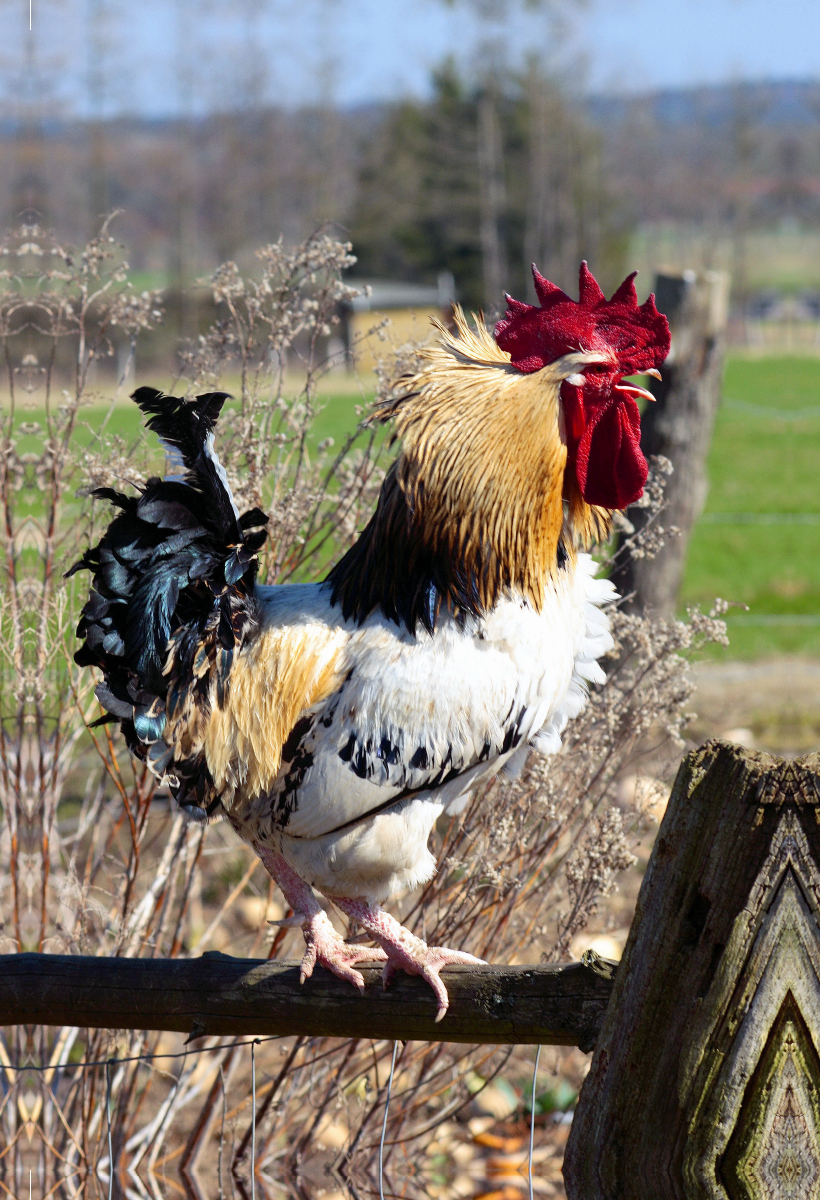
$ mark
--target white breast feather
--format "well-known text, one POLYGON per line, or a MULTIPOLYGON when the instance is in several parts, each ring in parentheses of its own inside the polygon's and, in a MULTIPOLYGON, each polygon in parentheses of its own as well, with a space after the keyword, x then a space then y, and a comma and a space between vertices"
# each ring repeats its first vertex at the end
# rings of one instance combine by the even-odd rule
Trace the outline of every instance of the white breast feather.
MULTIPOLYGON (((523 769, 528 744, 545 753, 555 753, 561 747, 561 732, 586 704, 589 683, 606 679, 597 659, 613 646, 608 617, 600 608, 617 598, 611 581, 595 578, 596 564, 589 555, 581 554, 574 569, 564 570, 550 586, 541 614, 520 599, 505 599, 481 623, 464 627, 445 617, 432 637, 421 630, 416 637, 375 613, 360 627, 344 623, 328 605, 322 619, 347 631, 342 671, 353 671, 334 710, 327 701, 326 726, 317 722, 312 766, 281 836, 281 850, 303 876, 331 895, 363 895, 382 900, 400 887, 412 887, 430 878, 435 865, 426 845, 431 828, 442 811, 458 812, 479 780, 508 764, 511 771, 523 769), (376 747, 384 737, 400 749, 405 786, 425 789, 375 817, 366 815, 403 790, 390 780, 390 769, 376 760, 373 777, 360 778, 337 753, 347 730, 376 747), (431 772, 407 766, 418 746, 426 746, 436 762, 446 759, 460 774, 442 785, 426 787, 431 772), (500 756, 506 722, 523 708, 520 744, 500 756), (489 761, 477 761, 487 740, 495 747, 489 761)), ((294 619, 299 604, 292 604, 294 588, 287 599, 271 588, 269 619, 294 619)), ((328 597, 324 589, 298 588, 316 620, 328 597)), ((253 806, 259 821, 271 810, 264 799, 253 806)))

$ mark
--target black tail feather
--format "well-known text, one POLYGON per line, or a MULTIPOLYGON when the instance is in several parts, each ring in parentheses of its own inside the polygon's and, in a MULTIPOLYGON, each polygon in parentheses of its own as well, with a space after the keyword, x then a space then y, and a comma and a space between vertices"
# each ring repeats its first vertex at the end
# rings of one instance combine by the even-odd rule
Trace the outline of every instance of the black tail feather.
POLYGON ((80 666, 97 666, 104 675, 95 692, 109 719, 119 721, 131 750, 161 776, 172 767, 176 799, 194 815, 204 818, 217 802, 202 756, 180 761, 163 738, 168 717, 182 705, 182 692, 194 689, 199 706, 210 704, 209 679, 200 668, 207 660, 215 674, 217 703, 224 702, 231 662, 254 626, 253 601, 258 552, 265 541, 267 517, 258 507, 240 516, 236 510, 223 469, 213 450, 213 430, 227 394, 214 391, 189 402, 142 386, 132 397, 149 417, 147 425, 180 454, 186 470, 183 480, 150 478, 141 493, 131 498, 109 487, 95 490, 95 497, 109 501, 120 510, 97 546, 90 548, 67 574, 86 568, 94 573, 89 598, 83 609, 77 632, 84 643, 74 656, 80 666), (174 679, 164 673, 172 640, 174 644, 174 679))
POLYGON ((222 469, 210 448, 214 429, 225 400, 229 398, 229 394, 224 392, 205 393, 190 403, 180 398, 170 397, 153 388, 141 387, 134 392, 132 397, 149 418, 146 423, 166 444, 178 450, 188 473, 186 482, 202 490, 215 506, 211 518, 224 537, 236 542, 239 537, 239 519, 222 469))

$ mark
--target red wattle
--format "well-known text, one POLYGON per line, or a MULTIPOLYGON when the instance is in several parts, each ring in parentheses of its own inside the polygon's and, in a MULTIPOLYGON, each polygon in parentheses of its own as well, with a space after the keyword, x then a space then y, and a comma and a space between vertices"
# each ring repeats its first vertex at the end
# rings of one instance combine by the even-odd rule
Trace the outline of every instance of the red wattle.
POLYGON ((596 421, 594 414, 577 445, 575 457, 576 476, 582 496, 587 503, 611 509, 623 509, 641 496, 648 474, 648 466, 640 446, 640 413, 637 405, 631 397, 626 397, 603 410, 596 421))

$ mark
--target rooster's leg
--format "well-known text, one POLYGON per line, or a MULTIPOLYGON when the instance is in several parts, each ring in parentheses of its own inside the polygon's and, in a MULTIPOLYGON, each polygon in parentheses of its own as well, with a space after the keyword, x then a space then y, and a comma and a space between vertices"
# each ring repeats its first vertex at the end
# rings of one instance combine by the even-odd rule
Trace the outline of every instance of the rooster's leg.
POLYGON ((445 966, 456 964, 479 964, 484 961, 464 952, 438 947, 431 947, 414 935, 377 905, 371 905, 361 899, 352 899, 333 896, 329 898, 350 917, 356 920, 385 950, 387 959, 384 969, 384 982, 386 986, 397 969, 422 976, 431 986, 438 1002, 437 1022, 445 1016, 449 1002, 447 992, 439 973, 445 966))
POLYGON ((381 948, 347 944, 335 930, 327 915, 320 906, 312 889, 289 865, 282 856, 274 853, 265 847, 254 846, 267 870, 282 892, 286 901, 293 911, 293 916, 285 919, 281 924, 301 926, 306 945, 306 950, 300 967, 300 982, 311 976, 317 963, 363 991, 365 986, 363 976, 353 968, 357 962, 384 961, 389 957, 381 948))

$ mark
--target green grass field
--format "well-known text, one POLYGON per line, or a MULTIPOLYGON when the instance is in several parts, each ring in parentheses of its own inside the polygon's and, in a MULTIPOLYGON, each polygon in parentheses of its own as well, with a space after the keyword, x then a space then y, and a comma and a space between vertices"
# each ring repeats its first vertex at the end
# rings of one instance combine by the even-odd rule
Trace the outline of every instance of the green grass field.
MULTIPOLYGON (((820 358, 750 358, 733 355, 728 361, 724 391, 708 463, 710 486, 706 509, 691 542, 680 607, 696 603, 708 609, 716 596, 747 605, 749 611, 733 610, 728 618, 732 646, 714 652, 724 657, 756 657, 780 653, 820 654, 820 435, 820 358)), ((332 436, 338 447, 360 418, 356 411, 369 406, 371 381, 343 377, 325 380, 322 410, 314 425, 314 442, 332 436)), ((138 408, 125 400, 108 415, 107 431, 135 441, 141 434, 138 408)), ((83 410, 77 435, 82 444, 90 444, 109 408, 96 405, 83 410)), ((21 419, 35 419, 42 414, 22 412, 21 419)))
POLYGON ((820 360, 813 358, 728 359, 723 398, 708 462, 710 488, 706 508, 692 538, 681 601, 708 606, 715 596, 744 603, 749 612, 734 611, 728 616, 731 645, 721 656, 750 658, 777 653, 820 654, 820 409, 820 360))
MULTIPOLYGON (((317 398, 318 415, 314 421, 312 443, 332 436, 336 445, 340 445, 370 408, 374 393, 374 378, 367 376, 361 380, 349 375, 330 375, 321 381, 317 398)), ((86 405, 81 409, 77 425, 76 440, 83 445, 89 445, 95 440, 103 424, 107 435, 118 435, 129 441, 140 437, 142 418, 136 405, 124 395, 111 409, 111 404, 94 402, 86 405)), ((42 410, 35 402, 30 406, 18 405, 18 420, 42 422, 42 410)), ((229 392, 239 392, 239 379, 226 378, 221 385, 229 392)), ((169 386, 162 378, 146 377, 137 382, 154 386, 169 386)), ((295 395, 299 389, 299 381, 294 381, 291 389, 295 395)), ((22 450, 35 448, 26 444, 22 450)), ((229 400, 227 406, 237 402, 229 400)))

